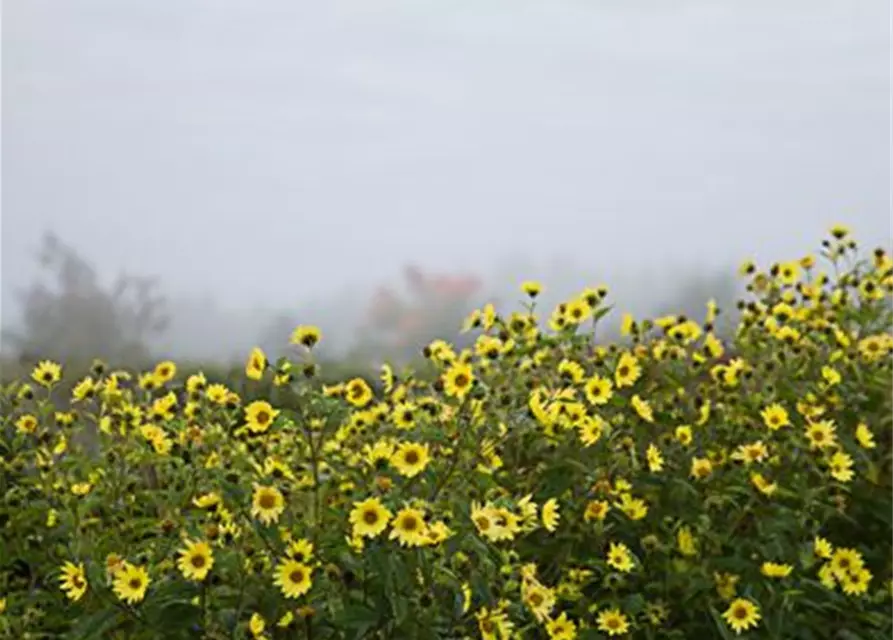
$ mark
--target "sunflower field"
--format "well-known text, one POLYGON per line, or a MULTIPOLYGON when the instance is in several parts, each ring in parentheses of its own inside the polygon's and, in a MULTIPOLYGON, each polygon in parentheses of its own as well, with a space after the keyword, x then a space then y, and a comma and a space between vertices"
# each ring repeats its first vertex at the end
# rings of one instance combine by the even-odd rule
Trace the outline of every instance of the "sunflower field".
POLYGON ((462 350, 437 340, 423 349, 433 376, 383 367, 380 376, 326 384, 313 357, 323 333, 313 325, 295 328, 292 357, 270 362, 259 348, 249 354, 241 381, 221 383, 201 373, 184 374, 168 360, 147 371, 128 371, 97 362, 91 371, 69 371, 64 363, 37 361, 31 374, 0 389, 0 638, 243 639, 611 638, 888 638, 893 630, 893 488, 891 484, 893 312, 893 260, 885 249, 862 251, 844 226, 837 226, 814 255, 770 265, 743 264, 747 293, 734 310, 708 304, 703 317, 618 318, 624 335, 616 345, 598 342, 598 328, 613 319, 607 288, 594 287, 545 312, 536 306, 541 284, 524 282, 517 310, 503 318, 487 305, 465 321, 473 346, 462 350), (726 337, 715 329, 719 313, 736 316, 735 329, 726 337))

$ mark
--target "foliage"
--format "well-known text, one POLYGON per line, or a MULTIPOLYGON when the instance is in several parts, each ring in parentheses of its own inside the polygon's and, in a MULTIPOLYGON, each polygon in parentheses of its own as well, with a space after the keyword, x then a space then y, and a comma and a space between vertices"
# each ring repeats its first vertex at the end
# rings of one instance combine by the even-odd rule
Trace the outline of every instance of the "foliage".
POLYGON ((489 306, 474 312, 465 324, 477 336, 467 350, 434 340, 425 351, 433 377, 383 367, 379 381, 321 382, 314 354, 320 335, 315 327, 299 327, 291 337, 298 356, 270 363, 259 349, 251 353, 239 380, 181 371, 170 361, 141 373, 96 368, 84 379, 50 362, 37 363, 32 376, 9 384, 0 395, 2 470, 0 477, 0 628, 11 637, 51 638, 596 638, 628 634, 643 637, 889 638, 891 625, 891 385, 893 260, 882 250, 860 260, 846 229, 836 227, 820 253, 833 266, 829 277, 811 256, 761 269, 745 264, 748 298, 741 301, 738 327, 726 343, 712 333, 721 310, 711 303, 702 322, 676 316, 623 320, 623 341, 608 346, 592 342, 595 327, 609 311, 604 290, 586 290, 538 320, 536 283, 525 283, 527 308, 502 318, 489 306), (49 391, 74 378, 70 410, 52 405, 49 391))
POLYGON ((72 363, 89 363, 90 359, 98 357, 127 362, 143 362, 147 360, 149 342, 164 331, 168 322, 165 300, 159 293, 157 280, 147 277, 120 275, 110 288, 104 288, 95 271, 76 251, 52 234, 46 234, 39 253, 39 263, 51 280, 52 286, 37 282, 21 293, 24 332, 9 331, 7 336, 15 350, 26 360, 35 357, 50 358, 72 363))
POLYGON ((403 270, 407 295, 402 295, 387 287, 380 288, 372 298, 363 323, 358 332, 360 352, 373 358, 384 356, 389 360, 405 362, 413 358, 420 347, 434 338, 454 334, 463 316, 471 310, 473 303, 472 299, 480 290, 482 281, 472 276, 454 276, 426 274, 416 267, 410 265, 403 270))

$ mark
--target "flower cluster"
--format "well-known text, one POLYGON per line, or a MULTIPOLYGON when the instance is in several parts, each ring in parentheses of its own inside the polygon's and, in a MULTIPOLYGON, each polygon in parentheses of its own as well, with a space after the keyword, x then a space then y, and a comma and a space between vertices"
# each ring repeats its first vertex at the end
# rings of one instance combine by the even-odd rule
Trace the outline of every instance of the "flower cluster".
POLYGON ((202 373, 183 375, 170 360, 145 371, 113 370, 99 361, 87 375, 68 371, 64 363, 37 362, 29 379, 12 381, 0 390, 0 549, 0 629, 12 637, 205 638, 544 638, 771 637, 883 637, 891 632, 891 386, 893 259, 881 248, 863 257, 847 228, 834 227, 817 255, 767 266, 742 265, 747 294, 732 311, 708 302, 703 317, 620 318, 621 341, 598 344, 595 328, 609 319, 608 288, 592 286, 541 315, 537 305, 543 285, 525 281, 518 310, 504 317, 491 304, 472 313, 463 327, 474 338, 466 350, 436 339, 424 349, 425 366, 324 385, 314 376, 320 329, 301 325, 291 336, 296 355, 271 363, 259 348, 249 353, 241 381, 211 381, 202 373))

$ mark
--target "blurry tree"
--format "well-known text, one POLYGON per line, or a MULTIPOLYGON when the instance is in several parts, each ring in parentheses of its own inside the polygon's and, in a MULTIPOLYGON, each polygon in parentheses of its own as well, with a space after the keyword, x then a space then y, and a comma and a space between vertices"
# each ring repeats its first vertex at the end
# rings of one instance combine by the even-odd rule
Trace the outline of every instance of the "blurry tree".
POLYGON ((23 326, 19 331, 9 331, 5 337, 13 347, 22 363, 48 358, 69 363, 84 363, 96 358, 127 365, 140 365, 148 359, 150 340, 166 331, 169 320, 166 309, 166 300, 158 291, 157 281, 150 277, 120 275, 110 288, 103 288, 95 271, 73 248, 62 242, 54 233, 45 233, 37 258, 47 281, 39 280, 17 294, 22 306, 23 326))
POLYGON ((464 318, 473 308, 483 283, 477 276, 428 274, 411 264, 403 269, 405 296, 387 287, 380 288, 373 297, 367 310, 364 324, 359 328, 357 352, 365 359, 407 362, 417 357, 420 349, 435 338, 447 339, 461 348, 467 338, 458 333, 464 318))

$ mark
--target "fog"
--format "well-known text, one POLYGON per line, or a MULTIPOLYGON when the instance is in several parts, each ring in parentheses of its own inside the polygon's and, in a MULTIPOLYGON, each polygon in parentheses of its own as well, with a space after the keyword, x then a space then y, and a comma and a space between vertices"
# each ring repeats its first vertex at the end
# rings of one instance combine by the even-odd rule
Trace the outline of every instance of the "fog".
POLYGON ((40 276, 36 254, 43 232, 50 230, 79 253, 109 284, 119 272, 157 276, 171 303, 172 324, 154 343, 159 354, 226 359, 257 344, 275 319, 320 323, 330 345, 347 348, 355 335, 358 318, 379 285, 400 286, 405 264, 427 271, 478 275, 484 283, 474 297, 512 302, 521 279, 541 279, 554 300, 586 284, 608 283, 619 310, 652 311, 667 303, 684 283, 731 273, 743 258, 790 259, 816 247, 830 223, 845 222, 869 245, 890 243, 890 7, 884 0, 676 1, 543 0, 405 1, 214 0, 5 0, 2 24, 2 323, 7 328, 22 325, 18 291, 40 276))

